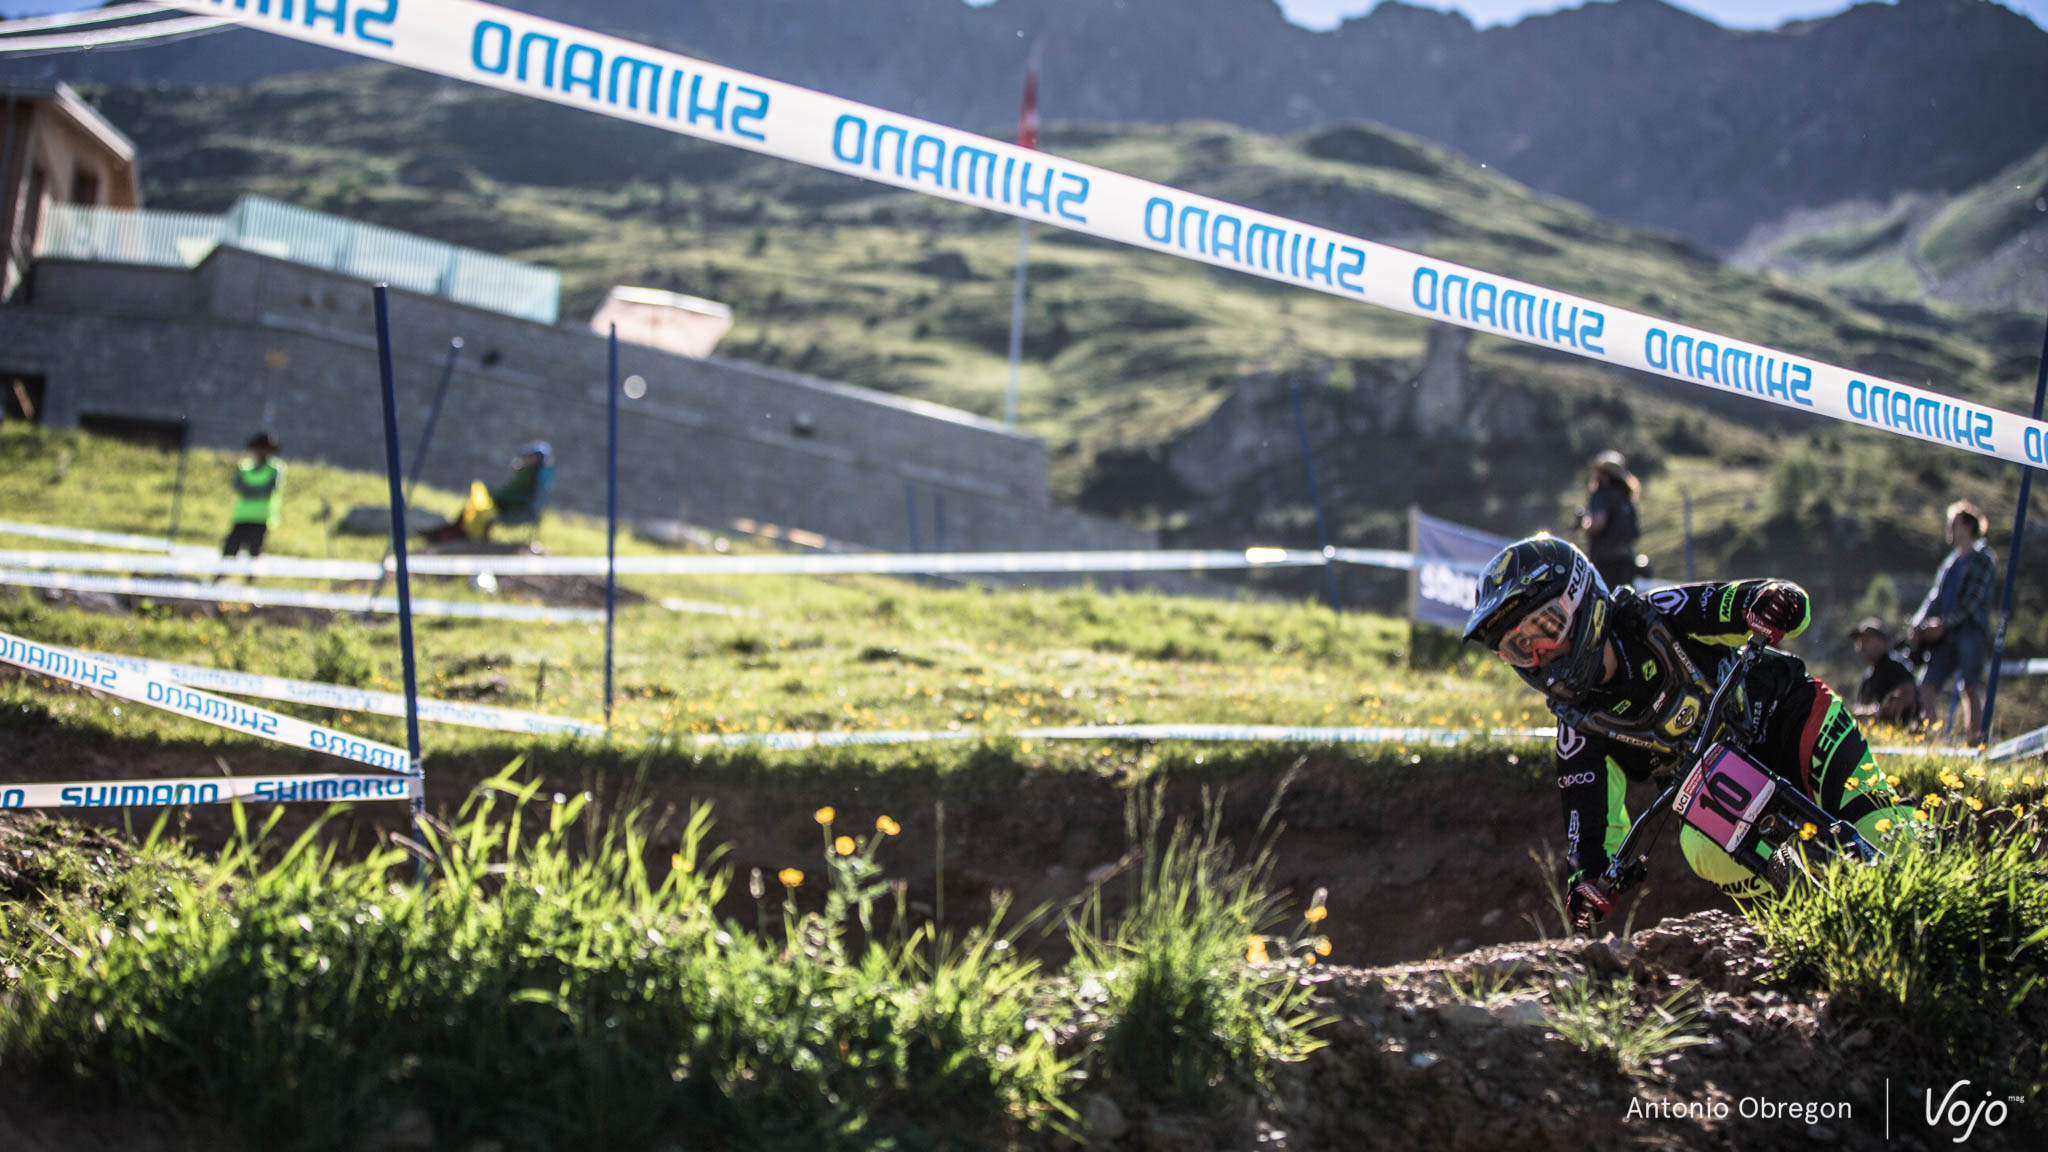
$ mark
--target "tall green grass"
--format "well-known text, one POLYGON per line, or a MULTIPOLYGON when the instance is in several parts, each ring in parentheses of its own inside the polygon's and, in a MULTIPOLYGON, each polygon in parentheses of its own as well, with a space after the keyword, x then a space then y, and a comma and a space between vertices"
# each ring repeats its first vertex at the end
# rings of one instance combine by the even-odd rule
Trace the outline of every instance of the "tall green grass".
POLYGON ((1321 1044, 1310 1035, 1320 1019, 1305 1008, 1311 987, 1302 974, 1328 946, 1306 931, 1325 916, 1320 892, 1313 900, 1303 926, 1283 939, 1270 938, 1283 919, 1281 902, 1271 887, 1270 807, 1256 843, 1242 856, 1220 836, 1221 803, 1209 802, 1200 823, 1166 822, 1163 789, 1155 786, 1130 799, 1126 819, 1130 840, 1127 904, 1112 926, 1104 928, 1103 889, 1097 885, 1070 919, 1068 931, 1084 1000, 1101 1004, 1099 1072, 1111 1085, 1123 1084, 1152 1099, 1188 1102, 1226 1080, 1246 1090, 1265 1086, 1276 1063, 1300 1060, 1321 1044))
POLYGON ((760 919, 750 928, 714 913, 729 881, 701 806, 673 832, 651 827, 644 810, 600 814, 585 797, 546 796, 506 774, 482 786, 452 825, 427 825, 423 843, 347 853, 325 820, 286 844, 238 819, 236 839, 212 862, 185 855, 157 829, 134 859, 159 861, 132 882, 47 884, 40 899, 1 902, 0 1054, 16 1074, 110 1086, 121 1103, 167 1109, 241 1147, 343 1148, 409 1114, 424 1115, 444 1146, 488 1139, 530 1148, 982 1148, 1073 1121, 1067 1098, 1085 1070, 1139 1067, 1151 1042, 1172 1041, 1195 1055, 1172 1066, 1176 1086, 1263 1078, 1262 1065, 1310 1047, 1293 973, 1246 966, 1243 928, 1278 909, 1263 867, 1233 868, 1211 822, 1199 845, 1175 834, 1139 884, 1133 909, 1106 931, 1116 950, 1097 949, 1071 978, 1054 978, 1017 946, 1002 900, 988 922, 957 936, 911 920, 884 870, 892 820, 854 837, 826 824, 822 866, 756 882, 760 919), (1090 985, 1112 989, 1107 1005, 1088 1001, 1090 985))
POLYGON ((1895 1030, 1903 1052, 1931 1074, 1991 1076, 2034 1091, 2048 1083, 2048 926, 2048 870, 2038 818, 2021 807, 1974 812, 1960 792, 1921 810, 1961 812, 1946 823, 1926 818, 1892 839, 1889 860, 1875 867, 1835 861, 1780 900, 1759 905, 1750 912, 1780 962, 1780 978, 1823 987, 1837 1016, 1870 1018, 1895 1030))

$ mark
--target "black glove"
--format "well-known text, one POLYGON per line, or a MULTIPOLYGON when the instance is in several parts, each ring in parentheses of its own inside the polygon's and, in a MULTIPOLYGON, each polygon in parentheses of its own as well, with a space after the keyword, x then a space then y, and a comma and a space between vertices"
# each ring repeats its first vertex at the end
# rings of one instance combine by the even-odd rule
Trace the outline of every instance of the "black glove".
POLYGON ((1769 581, 1757 590, 1744 614, 1745 621, 1750 631, 1774 645, 1782 641, 1785 635, 1801 625, 1805 617, 1806 595, 1798 586, 1784 581, 1769 581))
POLYGON ((1614 909, 1614 899, 1592 880, 1579 880, 1569 891, 1567 897, 1567 913, 1574 929, 1587 930, 1614 909))

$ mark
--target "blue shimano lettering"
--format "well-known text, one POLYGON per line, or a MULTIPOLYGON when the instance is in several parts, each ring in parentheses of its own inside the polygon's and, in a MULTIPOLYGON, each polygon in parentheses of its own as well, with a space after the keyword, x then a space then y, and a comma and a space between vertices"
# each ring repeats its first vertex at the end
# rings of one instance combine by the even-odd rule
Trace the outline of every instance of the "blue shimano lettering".
MULTIPOLYGON (((1092 189, 1088 178, 1040 158, 1005 157, 987 147, 901 126, 847 112, 834 121, 831 152, 840 164, 934 187, 988 204, 1019 207, 1086 224, 1085 209, 1092 189)), ((739 134, 760 136, 738 126, 742 119, 758 121, 767 107, 763 102, 732 117, 739 134)), ((1148 230, 1156 228, 1158 211, 1165 210, 1170 228, 1172 205, 1158 198, 1147 210, 1148 230)))
MULTIPOLYGON (((1152 196, 1145 205, 1143 223, 1148 242, 1218 263, 1282 275, 1300 282, 1313 281, 1362 296, 1366 287, 1360 278, 1366 268, 1367 253, 1361 248, 1324 241, 1284 225, 1244 219, 1233 213, 1192 203, 1180 204, 1165 196, 1152 196)), ((1086 197, 1086 179, 1070 173, 1062 178, 1075 181, 1074 196, 1086 197)), ((1061 214, 1079 220, 1083 217, 1064 209, 1061 214)))
MULTIPOLYGON (((767 92, 705 75, 632 52, 607 53, 603 47, 542 30, 517 31, 512 23, 499 20, 478 20, 471 31, 471 64, 478 72, 529 87, 576 97, 579 102, 637 113, 642 120, 676 122, 758 142, 767 139, 759 127, 769 115, 771 98, 767 92)), ((844 152, 844 141, 835 134, 835 151, 844 152)), ((861 123, 861 144, 865 142, 865 123, 861 123)), ((850 118, 841 117, 840 134, 850 118)), ((395 14, 397 0, 387 0, 395 14)))
MULTIPOLYGON (((1851 417, 1878 426, 1927 438, 1992 451, 1993 447, 1994 415, 1936 396, 1922 395, 1900 388, 1853 379, 1848 386, 1846 401, 1851 417)), ((2028 445, 2028 458, 2039 460, 2039 433, 2029 429, 2034 438, 2028 445)), ((1809 373, 1799 387, 1811 386, 1809 373)))
MULTIPOLYGON (((1690 380, 1770 398, 1789 404, 1811 407, 1812 369, 1772 354, 1723 344, 1708 338, 1668 332, 1660 327, 1651 327, 1644 336, 1643 359, 1654 369, 1690 380)), ((1590 335, 1599 336, 1598 328, 1590 335)))
POLYGON ((1443 271, 1421 263, 1411 277, 1411 300, 1417 308, 1460 324, 1603 355, 1607 354, 1601 343, 1607 319, 1601 310, 1569 303, 1544 293, 1497 282, 1476 274, 1443 271))
POLYGON ((0 808, 18 808, 25 805, 25 790, 18 788, 0 789, 0 808))
POLYGON ((364 0, 354 5, 352 20, 350 0, 332 0, 331 4, 316 0, 305 0, 302 6, 290 0, 211 0, 215 7, 230 8, 281 24, 300 24, 309 29, 326 26, 337 37, 385 47, 392 47, 393 41, 386 34, 395 21, 400 0, 364 0))

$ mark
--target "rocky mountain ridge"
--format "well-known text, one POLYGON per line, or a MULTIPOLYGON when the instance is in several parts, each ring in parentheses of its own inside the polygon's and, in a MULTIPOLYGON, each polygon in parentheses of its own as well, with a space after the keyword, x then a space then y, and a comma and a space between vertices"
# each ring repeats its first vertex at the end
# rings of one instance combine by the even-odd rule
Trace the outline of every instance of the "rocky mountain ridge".
MULTIPOLYGON (((957 125, 1007 135, 1015 119, 1026 52, 1044 40, 1043 116, 1069 122, 1218 120, 1266 131, 1295 131, 1366 118, 1442 143, 1540 190, 1575 199, 1621 221, 1661 228, 1723 251, 1794 210, 1915 190, 1954 191, 1987 177, 2048 141, 2048 31, 1989 0, 1901 0, 1761 32, 1729 30, 1657 0, 1603 2, 1481 30, 1462 15, 1389 2, 1324 34, 1289 25, 1271 0, 1003 0, 973 9, 957 0, 872 0, 855 6, 769 0, 734 6, 684 0, 521 0, 511 6, 656 42, 795 83, 957 125)), ((23 60, 4 70, 108 83, 243 84, 266 74, 343 63, 341 55, 241 31, 139 51, 23 60)))

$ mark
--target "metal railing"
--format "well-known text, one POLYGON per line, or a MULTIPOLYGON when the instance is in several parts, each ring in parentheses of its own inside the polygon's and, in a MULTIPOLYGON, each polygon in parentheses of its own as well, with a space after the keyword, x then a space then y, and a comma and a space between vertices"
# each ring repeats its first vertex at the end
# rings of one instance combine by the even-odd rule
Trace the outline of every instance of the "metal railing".
POLYGON ((222 216, 58 204, 50 206, 36 240, 35 256, 189 268, 195 267, 218 246, 224 245, 547 324, 555 323, 559 315, 560 275, 553 270, 251 195, 244 195, 222 216))

